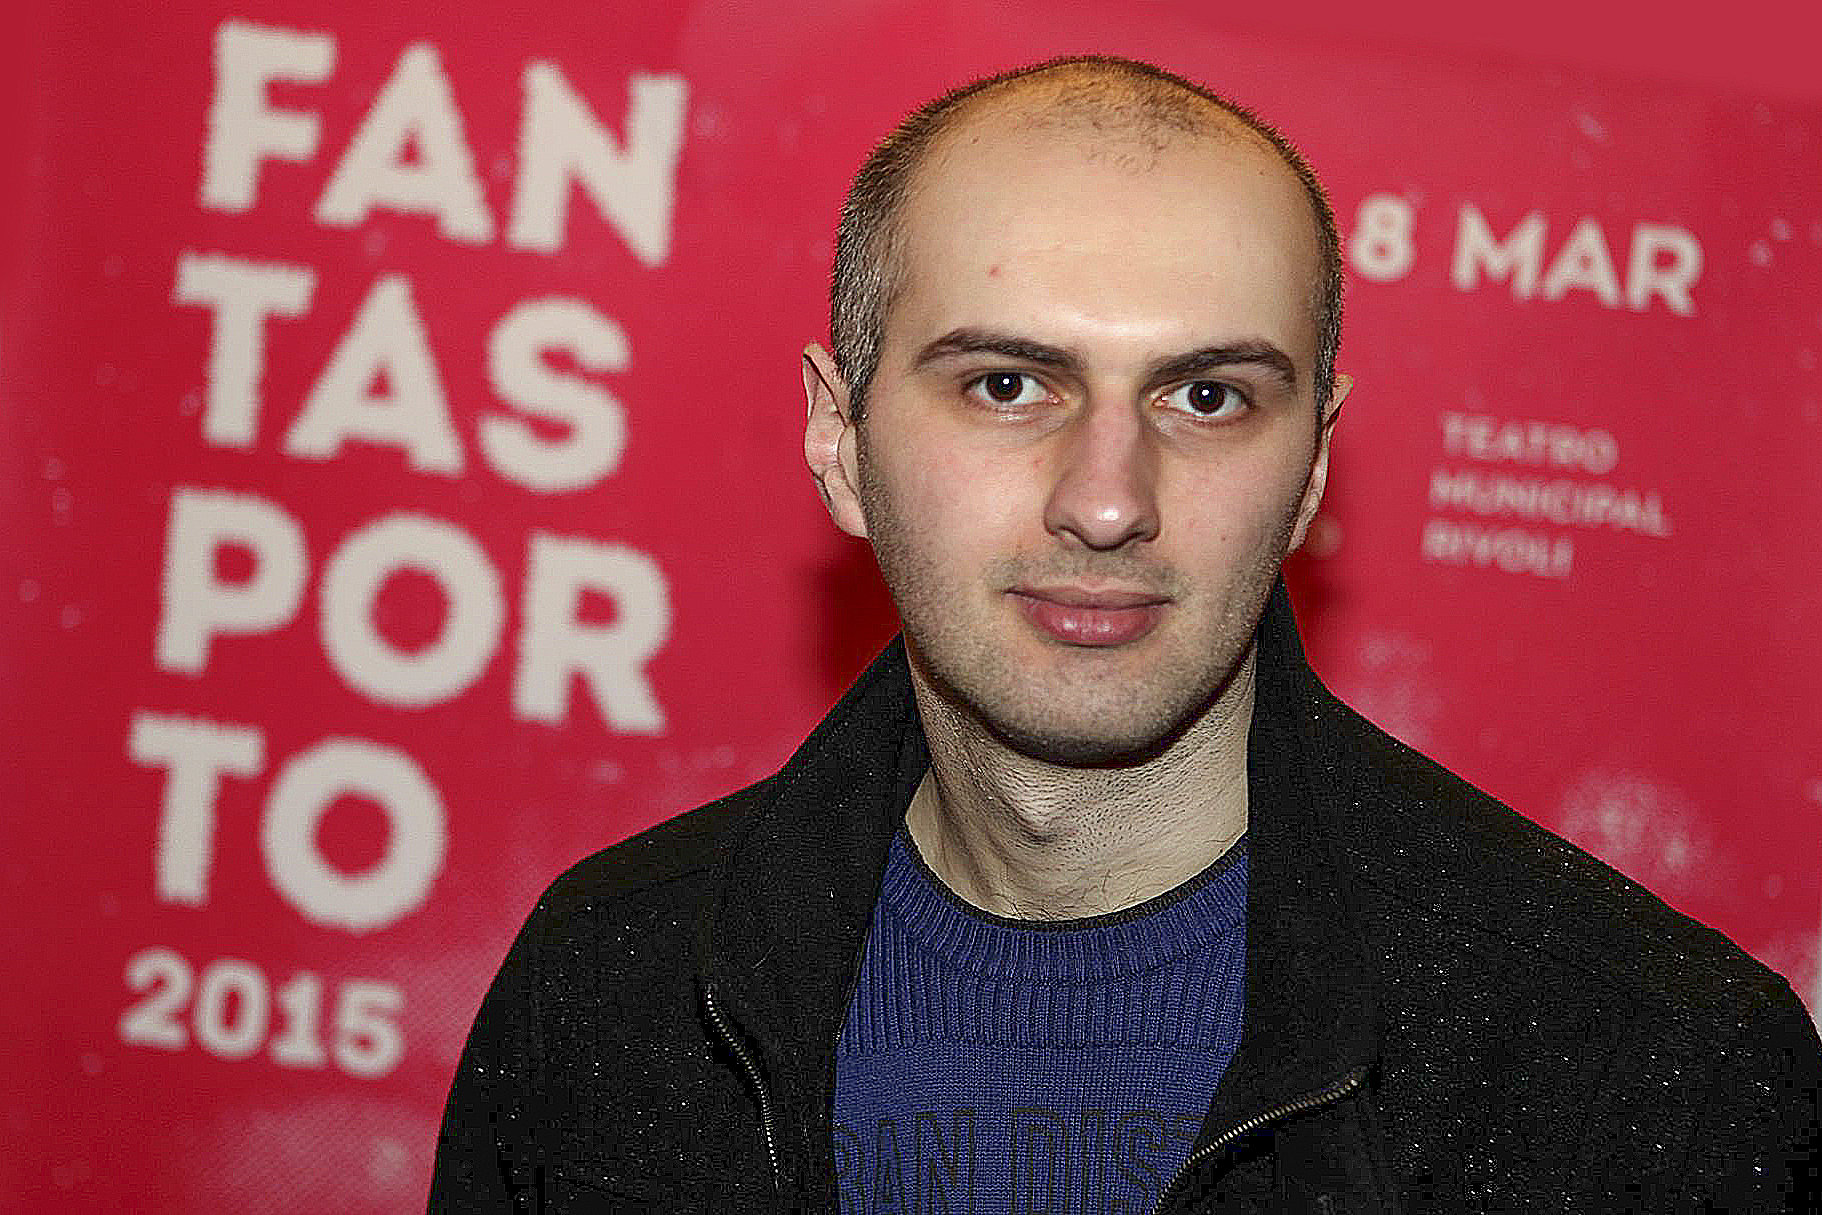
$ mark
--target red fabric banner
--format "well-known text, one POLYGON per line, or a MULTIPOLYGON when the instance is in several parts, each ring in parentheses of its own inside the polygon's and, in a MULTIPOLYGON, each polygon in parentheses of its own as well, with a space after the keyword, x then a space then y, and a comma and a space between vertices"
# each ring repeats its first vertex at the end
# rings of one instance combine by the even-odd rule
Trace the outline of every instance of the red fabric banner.
POLYGON ((1340 695, 1379 723, 1738 941, 1822 1006, 1821 579, 1807 562, 1821 509, 1822 111, 1713 90, 1207 30, 1192 3, 1059 10, 1020 1, 987 9, 549 5, 537 12, 276 4, 64 11, 15 56, 21 134, 0 345, 0 588, 10 843, 3 869, 15 983, 0 1029, 18 1051, 0 1191, 61 1210, 396 1211, 421 1204, 442 1099, 477 999, 541 886, 581 855, 774 770, 895 626, 867 550, 832 529, 802 468, 797 351, 821 336, 835 217, 848 174, 906 109, 968 77, 1054 54, 1097 51, 1151 58, 1251 104, 1297 139, 1332 188, 1349 266, 1344 368, 1359 382, 1338 430, 1328 502, 1290 573, 1313 663, 1340 695))

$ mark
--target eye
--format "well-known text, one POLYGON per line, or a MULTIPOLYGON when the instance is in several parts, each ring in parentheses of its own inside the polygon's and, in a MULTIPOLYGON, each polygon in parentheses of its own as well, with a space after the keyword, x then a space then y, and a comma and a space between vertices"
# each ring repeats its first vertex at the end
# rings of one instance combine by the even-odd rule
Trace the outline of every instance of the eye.
POLYGON ((1034 376, 1023 373, 1001 371, 984 374, 970 381, 966 387, 967 394, 984 403, 998 407, 1029 405, 1038 403, 1048 397, 1048 393, 1034 376))
POLYGON ((1238 414, 1251 404, 1248 398, 1237 388, 1232 385, 1212 380, 1197 380, 1182 385, 1169 392, 1163 399, 1173 407, 1181 409, 1198 417, 1223 419, 1238 414))

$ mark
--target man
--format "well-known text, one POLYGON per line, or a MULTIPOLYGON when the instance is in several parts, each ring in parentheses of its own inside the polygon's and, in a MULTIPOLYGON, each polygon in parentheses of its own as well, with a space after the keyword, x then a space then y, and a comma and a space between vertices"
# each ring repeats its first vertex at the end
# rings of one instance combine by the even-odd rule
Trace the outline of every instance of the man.
POLYGON ((1379 732, 1329 696, 1304 663, 1278 569, 1317 511, 1347 380, 1332 371, 1339 330, 1339 251, 1327 201, 1294 150, 1247 112, 1145 64, 1095 59, 1057 62, 969 86, 914 113, 863 166, 842 216, 829 352, 806 350, 807 460, 836 525, 871 542, 905 628, 779 774, 581 862, 543 897, 486 998, 450 1097, 431 1201, 433 1210, 1345 1211, 1815 1209, 1822 1047, 1788 986, 1719 937, 1379 732))

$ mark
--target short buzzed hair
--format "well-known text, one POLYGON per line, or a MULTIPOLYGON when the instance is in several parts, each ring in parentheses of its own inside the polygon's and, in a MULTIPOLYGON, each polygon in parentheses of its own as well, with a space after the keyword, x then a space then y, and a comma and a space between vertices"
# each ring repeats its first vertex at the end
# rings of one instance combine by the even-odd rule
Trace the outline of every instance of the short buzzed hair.
POLYGON ((1302 155, 1275 129, 1244 106, 1150 63, 1108 56, 1079 56, 1054 59, 967 83, 914 110, 878 144, 856 174, 841 211, 830 297, 830 330, 835 364, 849 387, 852 413, 859 421, 878 364, 886 315, 901 284, 903 269, 902 213, 916 172, 940 136, 956 124, 971 100, 1039 75, 1058 77, 1056 93, 1045 108, 1064 117, 1077 111, 1098 127, 1108 118, 1157 136, 1168 132, 1207 133, 1222 115, 1263 139, 1300 181, 1310 204, 1319 239, 1320 261, 1309 304, 1318 340, 1313 381, 1317 411, 1323 409, 1332 388, 1342 320, 1342 262, 1336 223, 1327 195, 1302 155))

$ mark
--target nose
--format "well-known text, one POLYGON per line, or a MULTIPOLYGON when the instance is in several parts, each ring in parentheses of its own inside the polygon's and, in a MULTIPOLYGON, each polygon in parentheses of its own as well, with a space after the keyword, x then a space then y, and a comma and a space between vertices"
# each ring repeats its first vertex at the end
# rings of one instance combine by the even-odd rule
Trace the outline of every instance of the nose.
POLYGON ((1055 481, 1046 503, 1044 524, 1052 535, 1073 540, 1092 550, 1110 550, 1156 538, 1159 528, 1156 445, 1138 410, 1128 402, 1098 401, 1089 405, 1059 436, 1055 481))

